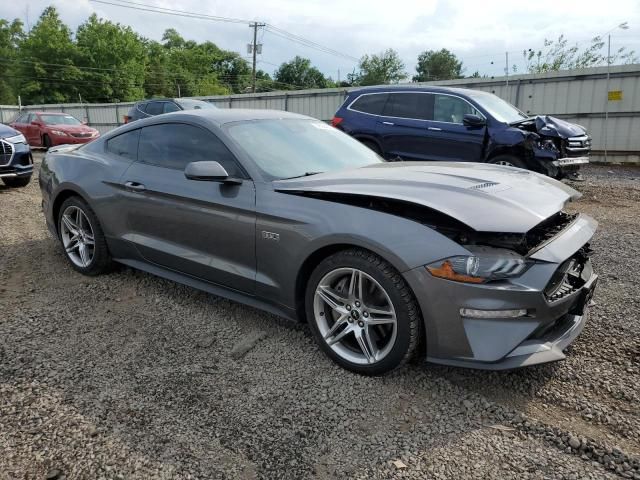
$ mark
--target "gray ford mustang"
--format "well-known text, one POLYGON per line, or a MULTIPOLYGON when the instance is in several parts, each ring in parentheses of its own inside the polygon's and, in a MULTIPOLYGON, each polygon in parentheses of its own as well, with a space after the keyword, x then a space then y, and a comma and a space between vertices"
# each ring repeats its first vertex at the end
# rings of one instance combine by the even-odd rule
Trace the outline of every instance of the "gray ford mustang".
POLYGON ((582 331, 597 278, 591 267, 588 244, 597 226, 591 217, 562 212, 565 203, 579 196, 578 192, 550 178, 516 168, 479 164, 452 163, 386 162, 360 143, 318 120, 281 111, 220 109, 170 113, 126 125, 85 146, 51 148, 41 165, 40 182, 47 225, 60 242, 73 269, 91 276, 106 271, 114 261, 296 320, 307 320, 323 352, 343 367, 364 374, 383 374, 403 364, 418 351, 426 351, 426 360, 436 363, 492 369, 513 368, 562 359, 564 350, 582 331))

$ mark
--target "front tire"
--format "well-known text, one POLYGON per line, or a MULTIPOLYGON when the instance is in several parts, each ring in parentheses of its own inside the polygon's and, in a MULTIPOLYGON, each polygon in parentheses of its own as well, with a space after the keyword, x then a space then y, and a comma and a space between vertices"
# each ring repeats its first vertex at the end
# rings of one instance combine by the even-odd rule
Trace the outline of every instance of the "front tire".
POLYGON ((320 347, 331 359, 344 368, 364 375, 379 375, 388 373, 406 363, 417 350, 421 338, 422 322, 417 303, 409 287, 395 268, 377 255, 362 249, 348 249, 329 256, 318 265, 310 277, 305 296, 305 311, 312 331, 320 347))
POLYGON ((42 138, 42 146, 43 146, 45 150, 49 150, 51 148, 52 144, 50 137, 46 134, 44 134, 42 138))
POLYGON ((508 166, 513 167, 524 169, 528 169, 525 163, 519 158, 512 155, 499 155, 490 159, 487 163, 498 165, 508 166))
POLYGON ((96 215, 86 202, 79 197, 74 196, 65 200, 60 208, 58 219, 58 235, 68 261, 75 270, 86 275, 93 276, 106 272, 112 267, 112 261, 107 246, 105 237, 96 215))
POLYGON ((14 188, 21 188, 26 186, 30 183, 31 175, 23 177, 14 177, 2 178, 3 182, 7 187, 14 188))

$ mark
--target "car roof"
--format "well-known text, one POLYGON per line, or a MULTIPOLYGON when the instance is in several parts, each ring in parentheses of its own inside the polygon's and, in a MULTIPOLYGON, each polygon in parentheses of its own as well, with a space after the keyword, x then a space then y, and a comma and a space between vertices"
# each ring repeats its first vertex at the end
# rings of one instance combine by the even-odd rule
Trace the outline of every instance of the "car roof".
MULTIPOLYGON (((453 93, 465 95, 469 94, 471 90, 466 88, 459 88, 435 86, 431 86, 416 84, 400 84, 398 85, 374 86, 361 88, 350 91, 350 95, 368 93, 384 93, 398 91, 415 91, 441 93, 453 93)), ((474 94, 477 90, 473 90, 474 94)))
POLYGON ((28 113, 32 113, 38 115, 55 115, 74 116, 69 113, 65 112, 59 112, 41 111, 36 111, 32 112, 28 112, 28 113))
POLYGON ((158 119, 169 119, 172 117, 176 118, 195 117, 210 121, 218 125, 234 122, 244 121, 274 119, 313 119, 310 117, 280 110, 256 109, 239 109, 219 108, 213 109, 187 110, 159 115, 152 118, 158 119))

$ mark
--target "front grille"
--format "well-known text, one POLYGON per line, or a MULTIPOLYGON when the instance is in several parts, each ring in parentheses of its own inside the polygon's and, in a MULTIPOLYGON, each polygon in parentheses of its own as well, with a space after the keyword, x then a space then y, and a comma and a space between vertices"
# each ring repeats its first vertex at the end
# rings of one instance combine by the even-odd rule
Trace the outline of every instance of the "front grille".
POLYGON ((573 256, 567 260, 557 269, 544 291, 546 297, 548 301, 553 302, 560 300, 580 290, 585 284, 591 274, 589 271, 585 272, 585 268, 589 259, 589 255, 591 251, 587 243, 573 256))
POLYGON ((526 248, 528 252, 539 248, 566 228, 574 221, 578 214, 570 214, 563 212, 558 212, 558 213, 537 225, 526 234, 526 248))
POLYGON ((592 139, 587 135, 583 135, 581 136, 571 137, 566 140, 566 144, 565 148, 567 157, 578 157, 585 156, 589 154, 591 149, 592 139))
POLYGON ((90 133, 73 133, 71 134, 73 137, 80 138, 88 138, 92 136, 92 134, 90 133))
POLYGON ((10 143, 4 140, 0 140, 0 166, 8 165, 11 161, 12 157, 14 153, 14 146, 10 143))

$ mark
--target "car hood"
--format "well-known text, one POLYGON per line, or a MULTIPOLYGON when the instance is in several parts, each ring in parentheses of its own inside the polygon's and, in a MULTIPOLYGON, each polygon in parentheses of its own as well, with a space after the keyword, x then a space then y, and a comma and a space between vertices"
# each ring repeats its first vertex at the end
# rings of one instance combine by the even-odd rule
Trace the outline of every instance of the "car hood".
POLYGON ((541 115, 512 124, 512 125, 519 128, 525 127, 524 128, 533 130, 542 136, 566 139, 572 137, 585 135, 586 131, 583 127, 560 119, 552 116, 545 115, 541 115))
POLYGON ((274 182, 274 190, 286 193, 328 193, 386 198, 413 203, 433 209, 449 216, 480 232, 524 233, 562 209, 567 201, 581 197, 580 193, 558 181, 536 173, 516 168, 493 165, 452 162, 389 162, 363 167, 274 182))
POLYGON ((21 133, 10 126, 2 124, 0 124, 0 138, 2 138, 14 136, 19 134, 21 133))

